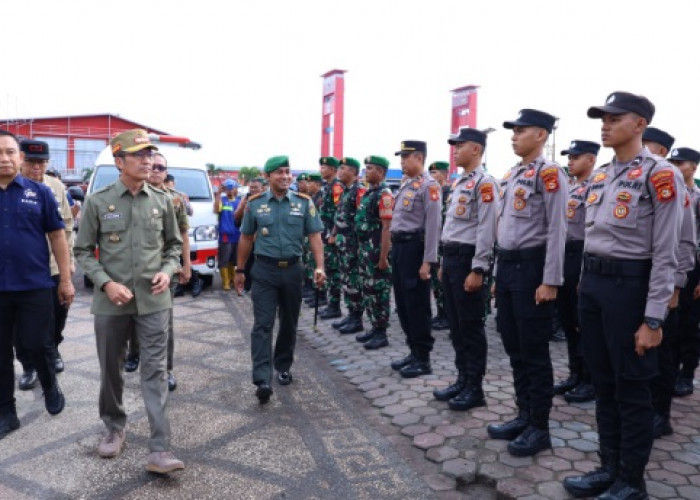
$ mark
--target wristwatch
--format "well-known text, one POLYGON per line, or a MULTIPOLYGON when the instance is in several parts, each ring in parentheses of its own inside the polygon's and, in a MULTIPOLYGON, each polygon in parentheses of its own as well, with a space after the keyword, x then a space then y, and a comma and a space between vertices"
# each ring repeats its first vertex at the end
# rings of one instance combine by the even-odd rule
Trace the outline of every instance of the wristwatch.
POLYGON ((484 273, 484 269, 480 267, 475 267, 470 271, 472 272, 479 275, 483 275, 484 273))
POLYGON ((240 269, 238 267, 235 271, 236 274, 245 274, 245 270, 244 269, 240 269))
POLYGON ((662 320, 655 318, 649 317, 645 317, 644 320, 645 323, 650 329, 655 330, 660 329, 662 326, 662 320))

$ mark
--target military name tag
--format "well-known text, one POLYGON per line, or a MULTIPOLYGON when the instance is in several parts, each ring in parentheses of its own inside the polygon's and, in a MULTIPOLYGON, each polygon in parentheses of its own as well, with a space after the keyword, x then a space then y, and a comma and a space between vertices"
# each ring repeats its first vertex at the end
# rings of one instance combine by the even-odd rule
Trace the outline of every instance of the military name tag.
POLYGON ((119 219, 123 218, 123 214, 119 213, 105 213, 103 216, 103 220, 112 220, 119 219))

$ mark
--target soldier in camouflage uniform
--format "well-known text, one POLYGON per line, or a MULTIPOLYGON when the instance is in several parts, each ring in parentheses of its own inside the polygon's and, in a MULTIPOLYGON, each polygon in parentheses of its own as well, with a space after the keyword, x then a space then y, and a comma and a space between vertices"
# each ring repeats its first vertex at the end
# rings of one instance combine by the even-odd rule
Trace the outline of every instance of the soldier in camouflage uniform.
MULTIPOLYGON (((333 157, 322 157, 319 161, 321 168, 321 174, 326 183, 323 192, 323 199, 319 214, 324 226, 322 233, 324 245, 324 260, 327 277, 326 281, 328 294, 328 306, 318 314, 321 319, 331 319, 341 317, 340 303, 341 289, 341 280, 339 268, 337 249, 335 245, 335 238, 332 234, 335 221, 335 214, 343 192, 343 185, 336 177, 337 170, 340 165, 339 159, 333 157)), ((313 297, 310 305, 314 306, 313 297)))
POLYGON ((369 332, 356 336, 357 341, 364 342, 364 348, 371 350, 380 348, 388 345, 386 330, 388 325, 390 312, 391 272, 389 257, 391 238, 390 227, 393 210, 393 196, 391 190, 384 181, 389 165, 388 160, 380 156, 370 156, 365 159, 367 182, 370 188, 362 197, 355 218, 355 228, 359 242, 359 270, 362 286, 363 303, 373 327, 369 332))
POLYGON ((361 163, 356 159, 347 157, 341 160, 338 177, 345 187, 341 200, 336 212, 333 233, 336 239, 336 245, 343 288, 348 315, 342 320, 331 324, 342 334, 349 334, 363 331, 362 323, 363 309, 361 285, 358 267, 358 239, 355 229, 355 215, 361 199, 367 189, 357 181, 361 163))
MULTIPOLYGON (((313 295, 313 289, 311 276, 314 269, 312 266, 309 270, 309 262, 310 252, 307 252, 309 246, 307 237, 304 237, 303 252, 301 256, 302 265, 304 269, 302 296, 306 298, 313 295)), ((304 173, 299 173, 295 180, 297 193, 308 194, 308 174, 304 173)))
MULTIPOLYGON (((322 200, 323 191, 322 190, 323 180, 320 173, 310 173, 307 178, 307 194, 311 197, 314 204, 318 209, 322 200)), ((308 238, 305 238, 304 253, 305 254, 304 261, 306 263, 305 278, 308 282, 313 282, 313 273, 316 267, 315 259, 313 257, 310 246, 308 242, 308 238)), ((311 287, 311 290, 304 293, 304 298, 311 298, 315 300, 315 289, 311 287)))
MULTIPOLYGON (((437 313, 430 323, 433 330, 445 330, 449 329, 449 322, 445 310, 445 296, 443 288, 436 271, 431 274, 431 286, 436 305, 437 313)), ((442 197, 443 205, 441 222, 443 227, 445 222, 446 209, 451 191, 451 186, 448 181, 449 171, 449 162, 436 161, 429 165, 429 173, 438 183, 442 189, 442 197)), ((442 252, 440 244, 439 251, 439 258, 441 262, 442 252)), ((437 266, 439 269, 440 262, 437 266)))

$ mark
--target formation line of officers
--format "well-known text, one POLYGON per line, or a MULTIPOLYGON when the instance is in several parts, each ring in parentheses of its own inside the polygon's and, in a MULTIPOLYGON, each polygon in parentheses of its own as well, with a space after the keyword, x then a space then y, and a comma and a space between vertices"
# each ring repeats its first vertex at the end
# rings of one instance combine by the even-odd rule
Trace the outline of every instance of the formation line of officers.
MULTIPOLYGON (((514 456, 531 456, 552 447, 548 422, 554 394, 566 394, 568 402, 595 399, 601 463, 594 471, 564 480, 564 487, 572 496, 611 499, 647 498, 644 473, 655 437, 673 433, 669 419, 672 395, 690 395, 699 354, 698 327, 698 231, 700 196, 693 179, 700 153, 688 147, 673 148, 673 137, 650 125, 656 108, 647 98, 627 92, 613 92, 601 106, 589 107, 588 117, 601 120, 601 143, 615 152, 611 161, 595 169, 600 143, 588 140, 574 140, 562 154, 568 157, 569 172, 544 156, 544 148, 556 120, 550 113, 527 108, 502 126, 512 130, 512 148, 520 160, 498 181, 481 166, 488 138, 482 131, 466 128, 448 139, 462 173, 448 189, 426 170, 426 142, 404 140, 399 151, 404 178, 394 195, 384 182, 389 162, 379 155, 365 157, 366 187, 358 181, 360 162, 353 158, 321 157, 319 174, 298 177, 299 192, 290 191, 291 171, 288 156, 272 157, 265 166, 271 190, 249 199, 241 227, 236 284, 242 288, 248 255, 256 253, 252 270, 253 330, 253 381, 261 404, 270 400, 274 371, 281 386, 291 383, 296 326, 303 294, 309 305, 324 303, 321 319, 341 318, 340 301, 343 294, 348 315, 331 325, 342 334, 354 333, 367 350, 386 346, 391 286, 408 353, 390 364, 404 378, 432 374, 430 358, 434 342, 430 307, 431 279, 436 275, 441 283, 457 373, 456 382, 433 393, 453 410, 465 411, 486 405, 483 388, 487 356, 485 329, 489 274, 495 278, 496 325, 512 367, 516 412, 510 420, 487 427, 490 438, 508 440, 507 450, 514 456), (549 347, 556 308, 566 334, 570 376, 555 385, 549 347), (273 350, 272 328, 279 313, 280 331, 273 350), (363 314, 367 311, 372 328, 364 333, 363 314)), ((429 170, 447 169, 434 163, 429 170)))

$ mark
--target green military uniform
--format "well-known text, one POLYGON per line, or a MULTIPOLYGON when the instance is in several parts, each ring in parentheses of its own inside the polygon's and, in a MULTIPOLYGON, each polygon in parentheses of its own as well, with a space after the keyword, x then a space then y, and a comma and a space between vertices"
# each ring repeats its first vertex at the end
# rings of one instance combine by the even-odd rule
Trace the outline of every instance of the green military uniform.
MULTIPOLYGON (((307 237, 305 240, 304 252, 306 265, 305 268, 305 280, 309 283, 313 283, 313 273, 316 267, 316 263, 307 237)), ((321 199, 324 191, 320 190, 310 197, 311 198, 318 211, 321 204, 321 199)), ((311 182, 315 181, 322 182, 321 174, 313 173, 308 175, 308 180, 311 182)))
MULTIPOLYGON (((391 277, 391 266, 383 270, 378 268, 381 251, 381 241, 383 229, 383 220, 391 221, 393 210, 393 194, 384 181, 377 185, 370 185, 369 189, 363 194, 355 216, 355 228, 359 242, 359 255, 358 264, 362 291, 363 303, 372 324, 371 334, 366 337, 367 342, 364 346, 369 349, 375 349, 387 345, 386 332, 389 323, 390 307, 390 297, 392 284, 391 277)), ((385 158, 378 156, 370 156, 365 159, 365 164, 373 164, 381 167, 386 171, 390 164, 385 158)))
MULTIPOLYGON (((440 263, 438 263, 431 274, 431 286, 436 306, 437 312, 436 316, 432 319, 432 327, 437 330, 448 329, 449 325, 445 311, 445 296, 443 288, 438 276, 438 270, 440 263)), ((442 188, 442 199, 443 205, 442 212, 441 227, 444 226, 447 207, 450 199, 451 185, 447 182, 442 188)), ((449 170, 449 163, 438 161, 432 163, 429 167, 429 171, 434 170, 444 171, 446 175, 449 170)), ((441 260, 442 251, 440 245, 439 250, 439 259, 441 260)))
MULTIPOLYGON (((343 184, 335 177, 332 181, 324 185, 323 192, 322 204, 320 208, 320 218, 323 223, 324 260, 327 279, 326 283, 328 292, 328 311, 337 311, 337 315, 340 315, 339 305, 341 294, 341 277, 339 268, 338 253, 337 246, 326 243, 332 232, 335 222, 335 215, 344 190, 343 184)), ((333 157, 322 157, 319 163, 339 167, 339 160, 333 157)), ((336 317, 334 314, 328 317, 336 317)), ((320 314, 323 318, 324 313, 320 314)))
MULTIPOLYGON (((145 183, 134 196, 120 179, 114 183, 96 192, 86 199, 74 253, 81 267, 95 285, 91 311, 95 316, 95 329, 101 372, 101 384, 99 400, 100 415, 110 432, 123 430, 126 423, 126 414, 122 400, 125 347, 130 333, 135 328, 141 345, 141 385, 151 430, 149 445, 152 452, 169 450, 170 430, 165 411, 168 393, 166 364, 167 312, 173 306, 170 293, 153 294, 151 290, 153 275, 162 272, 172 277, 178 268, 182 242, 173 204, 169 196, 145 183), (133 294, 133 299, 120 305, 111 302, 103 286, 112 281, 128 288, 133 294), (99 258, 95 253, 99 246, 99 258)), ((145 130, 123 132, 111 141, 113 154, 127 161, 124 155, 147 148, 157 149, 150 143, 145 130)))
MULTIPOLYGON (((251 343, 251 350, 253 365, 253 380, 254 384, 267 383, 271 380, 273 366, 279 373, 288 373, 293 362, 298 318, 300 309, 303 268, 299 263, 303 250, 303 242, 306 235, 320 232, 323 228, 315 207, 309 196, 288 190, 281 198, 276 198, 271 189, 249 199, 241 226, 241 234, 246 235, 255 235, 255 262, 251 271, 254 320, 251 343), (280 325, 279 332, 272 357, 272 331, 279 307, 280 325)), ((288 157, 273 157, 267 163, 264 170, 268 173, 288 164, 288 157)))

